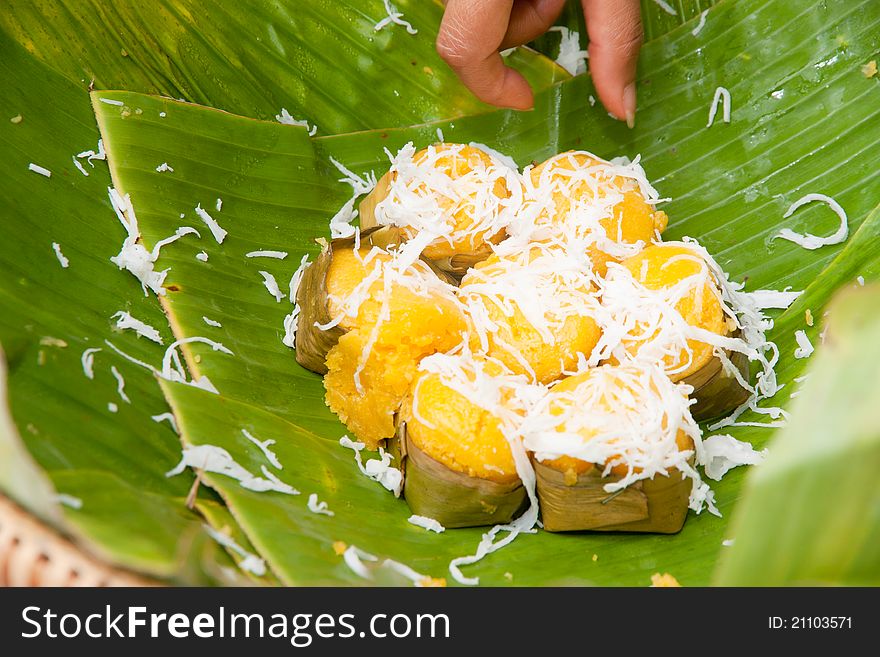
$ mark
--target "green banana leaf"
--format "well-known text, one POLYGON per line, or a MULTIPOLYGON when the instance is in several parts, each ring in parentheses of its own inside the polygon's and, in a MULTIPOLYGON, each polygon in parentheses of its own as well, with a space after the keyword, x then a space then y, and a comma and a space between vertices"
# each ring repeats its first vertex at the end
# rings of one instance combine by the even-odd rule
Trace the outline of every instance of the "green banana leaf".
POLYGON ((105 191, 110 182, 105 162, 97 162, 86 178, 71 163, 72 154, 96 147, 99 136, 85 93, 8 42, 1 42, 0 69, 10 89, 3 93, 0 138, 5 156, 0 164, 3 176, 0 266, 4 283, 0 288, 0 337, 8 368, 8 401, 16 429, 3 422, 2 453, 19 455, 15 460, 3 460, 0 488, 20 503, 49 520, 64 518, 59 526, 101 558, 153 576, 192 584, 224 580, 214 575, 233 563, 203 532, 200 518, 183 506, 193 478, 188 475, 169 481, 163 474, 179 460, 178 438, 165 423, 157 424, 150 417, 169 410, 152 376, 115 355, 104 342, 105 338, 141 360, 161 358, 161 346, 114 330, 111 315, 123 309, 161 329, 166 343, 173 337, 154 301, 145 297, 135 279, 121 275, 108 258, 118 252, 121 241, 102 217, 113 219, 105 191), (58 493, 81 499, 81 508, 62 507, 36 476, 22 477, 28 461, 15 446, 23 444, 58 493), (85 348, 103 348, 94 358, 94 380, 86 379, 80 358, 85 348), (120 398, 109 366, 114 365, 125 379, 129 405, 120 398), (49 180, 27 170, 31 161, 54 171, 49 180), (70 267, 63 269, 52 251, 53 242, 59 243, 70 267), (118 413, 110 413, 108 403, 117 404, 118 413), (21 115, 20 124, 8 119, 21 115))
MULTIPOLYGON (((104 387, 85 387, 77 353, 47 351, 55 370, 38 369, 34 333, 72 341, 69 317, 76 317, 97 344, 110 332, 109 315, 123 307, 161 329, 166 338, 204 335, 224 343, 235 356, 188 344, 190 369, 210 376, 221 395, 161 382, 187 444, 220 444, 253 473, 266 463, 240 429, 269 440, 285 468, 277 474, 303 495, 249 492, 224 476, 204 475, 204 482, 218 492, 229 512, 206 499, 196 505, 208 522, 250 542, 285 584, 364 583, 343 565, 332 544, 339 541, 400 561, 427 575, 445 576, 449 559, 474 551, 480 530, 457 530, 434 536, 407 523, 407 506, 359 474, 349 453, 334 442, 346 431, 323 406, 320 379, 300 369, 280 340, 289 304, 276 302, 262 286, 259 270, 271 271, 284 287, 303 254, 316 251, 313 238, 326 235, 327 220, 350 194, 329 157, 359 173, 388 167, 382 148, 434 141, 438 127, 449 141, 477 140, 512 154, 521 165, 567 148, 585 148, 606 156, 641 153, 649 175, 669 197, 670 237, 695 236, 748 288, 808 288, 798 304, 778 318, 773 335, 783 352, 777 372, 784 383, 802 374, 806 362, 793 359, 793 331, 804 326, 806 307, 818 318, 834 290, 859 276, 876 279, 879 259, 870 242, 877 232, 876 198, 879 83, 860 74, 859 67, 877 54, 880 11, 868 1, 816 8, 812 3, 723 1, 708 11, 704 28, 694 37, 697 17, 669 31, 651 28, 641 61, 638 128, 630 131, 584 101, 593 91, 588 76, 556 84, 538 94, 534 112, 516 113, 423 99, 418 93, 382 114, 352 103, 354 76, 342 85, 320 84, 321 91, 334 94, 335 111, 326 112, 311 93, 288 104, 274 90, 301 87, 310 59, 263 73, 260 41, 218 49, 214 31, 237 25, 235 16, 198 23, 172 2, 178 43, 191 44, 184 54, 152 43, 127 50, 136 39, 126 30, 127 57, 110 56, 114 22, 138 24, 111 14, 86 24, 76 9, 41 16, 22 6, 0 18, 0 26, 33 53, 30 58, 10 43, 2 47, 17 66, 19 96, 0 101, 11 116, 41 96, 59 98, 32 132, 6 137, 29 124, 2 126, 1 138, 34 161, 65 170, 74 188, 49 198, 38 184, 53 183, 26 171, 26 157, 6 165, 3 199, 16 217, 3 243, 28 233, 22 253, 3 253, 3 341, 18 367, 11 367, 12 412, 26 446, 61 491, 82 496, 83 508, 64 517, 101 514, 75 526, 97 551, 132 568, 191 582, 171 554, 212 574, 224 570, 205 566, 183 527, 155 537, 148 519, 135 513, 123 536, 111 528, 132 502, 89 503, 88 479, 75 473, 78 459, 107 478, 124 467, 132 491, 156 492, 134 500, 148 516, 151 505, 180 514, 202 539, 201 527, 182 506, 193 478, 163 479, 180 454, 172 432, 147 432, 149 414, 134 404, 109 422, 104 410, 116 387, 104 369, 104 387), (95 108, 108 149, 114 186, 132 196, 147 246, 188 222, 203 230, 201 241, 188 237, 164 249, 159 265, 170 268, 164 320, 154 299, 141 299, 137 282, 108 263, 124 237, 102 193, 107 180, 80 194, 69 155, 95 142, 94 128, 79 130, 86 145, 39 141, 75 109, 84 127, 89 125, 83 83, 91 72, 100 85, 180 96, 254 117, 270 118, 281 106, 319 126, 318 138, 309 140, 305 129, 265 122, 160 98, 117 92, 95 94, 95 108), (782 225, 818 233, 832 230, 834 216, 818 207, 781 219, 789 203, 810 190, 831 194, 848 210, 852 235, 847 245, 808 252, 788 243, 766 241, 782 225), (51 241, 75 244, 95 262, 84 280, 51 269, 35 272, 24 263, 52 261, 51 241), (72 428, 68 442, 26 435, 30 417, 45 422, 47 404, 62 436, 78 406, 96 431, 72 428), (705 129, 709 103, 718 84, 731 89, 734 121, 705 129), (213 215, 231 233, 222 246, 215 243, 192 212, 197 202, 210 211, 218 197, 224 208, 213 215), (79 55, 66 59, 54 51, 46 34, 82 25, 79 55), (82 321, 82 307, 100 304, 80 297, 89 284, 106 290, 103 305, 82 321), (264 247, 288 250, 285 261, 247 260, 243 253, 264 247), (305 508, 310 492, 327 502, 336 516, 316 515, 305 508), (150 447, 162 455, 133 452, 129 463, 105 457, 106 445, 116 445, 122 455, 150 447), (164 556, 160 568, 138 554, 138 540, 164 556), (78 235, 90 225, 102 248, 89 252, 78 235), (336 127, 382 129, 324 137, 336 127), (122 100, 124 108, 101 103, 98 97, 122 100), (210 255, 205 264, 193 258, 202 248, 210 255), (46 225, 46 216, 75 216, 46 225), (154 171, 166 161, 175 172, 154 171), (223 324, 209 328, 203 315, 223 324)), ((656 570, 672 571, 684 585, 707 584, 731 531, 727 524, 747 473, 740 467, 714 486, 725 517, 693 516, 678 536, 529 535, 466 571, 487 584, 595 583, 645 585, 656 570)), ((151 376, 115 360, 141 399, 162 402, 151 376)), ((162 349, 127 335, 124 349, 157 366, 162 349)), ((733 435, 764 446, 773 434, 768 428, 736 427, 733 435)), ((386 79, 391 73, 368 70, 377 94, 413 81, 386 79)), ((436 23, 419 25, 418 48, 431 49, 436 23)), ((372 33, 349 27, 346 33, 359 53, 372 33)), ((285 48, 316 42, 290 30, 285 48)), ((399 2, 408 17, 419 17, 416 3, 399 2)), ((440 63, 433 73, 458 90, 440 63)), ((819 325, 807 331, 816 343, 819 325)))
POLYGON ((735 542, 721 563, 717 575, 717 583, 759 586, 846 584, 877 586, 880 581, 880 523, 876 522, 880 503, 880 483, 875 475, 880 465, 880 367, 880 287, 849 290, 831 306, 826 346, 817 356, 800 398, 793 404, 793 421, 780 434, 767 461, 751 477, 731 531, 735 542))
MULTIPOLYGON (((284 107, 296 118, 317 126, 320 135, 381 127, 394 127, 492 110, 464 89, 436 53, 432 38, 443 12, 440 1, 400 0, 394 3, 420 33, 412 36, 402 27, 375 32, 374 25, 386 15, 382 0, 252 0, 245 2, 202 2, 198 0, 118 0, 10 0, 0 18, 0 31, 75 83, 159 94, 220 108, 243 115, 270 120, 284 107)), ((527 49, 519 49, 507 59, 538 89, 570 76, 547 58, 527 49)))

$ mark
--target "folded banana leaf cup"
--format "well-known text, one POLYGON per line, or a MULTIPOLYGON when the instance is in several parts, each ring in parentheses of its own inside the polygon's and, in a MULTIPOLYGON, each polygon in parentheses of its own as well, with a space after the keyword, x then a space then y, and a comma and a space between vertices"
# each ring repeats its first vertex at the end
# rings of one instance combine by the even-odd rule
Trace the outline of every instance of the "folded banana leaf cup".
POLYGON ((455 472, 417 447, 407 435, 405 422, 400 422, 396 436, 389 440, 389 452, 394 455, 404 475, 404 485, 403 496, 414 514, 435 519, 446 528, 456 528, 503 524, 515 518, 527 505, 527 497, 525 489, 520 481, 504 484, 455 472))
POLYGON ((687 516, 691 482, 676 470, 668 476, 657 475, 652 479, 640 480, 615 493, 605 491, 606 484, 617 482, 622 478, 613 474, 602 478, 600 468, 594 467, 577 477, 576 482, 566 483, 566 474, 533 459, 537 480, 537 491, 544 529, 551 532, 580 531, 586 530, 674 534, 681 530, 687 516))
MULTIPOLYGON (((750 393, 741 385, 736 376, 727 370, 718 356, 714 356, 709 362, 697 371, 682 380, 682 382, 691 385, 694 389, 690 396, 695 402, 690 408, 692 416, 699 422, 711 420, 725 415, 741 405, 748 399, 750 393)), ((738 371, 743 380, 748 381, 750 375, 748 358, 745 354, 729 350, 723 350, 726 356, 738 371)), ((730 336, 735 338, 741 336, 738 330, 730 336)))

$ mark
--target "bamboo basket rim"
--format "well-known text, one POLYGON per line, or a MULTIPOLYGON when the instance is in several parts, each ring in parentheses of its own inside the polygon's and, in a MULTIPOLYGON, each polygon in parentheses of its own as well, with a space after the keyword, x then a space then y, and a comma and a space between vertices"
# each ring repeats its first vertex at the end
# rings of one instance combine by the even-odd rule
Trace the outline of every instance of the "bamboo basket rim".
POLYGON ((89 554, 55 530, 36 518, 5 496, 0 492, 0 587, 78 587, 157 586, 161 583, 109 565, 89 554))

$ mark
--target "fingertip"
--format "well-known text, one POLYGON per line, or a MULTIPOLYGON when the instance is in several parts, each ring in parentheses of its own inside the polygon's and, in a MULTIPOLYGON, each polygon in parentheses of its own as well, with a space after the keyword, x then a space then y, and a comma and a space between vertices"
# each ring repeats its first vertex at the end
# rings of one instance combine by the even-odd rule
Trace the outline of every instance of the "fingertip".
POLYGON ((504 91, 504 99, 496 104, 513 109, 520 110, 530 110, 534 108, 534 96, 531 87, 523 76, 515 70, 505 66, 504 91))

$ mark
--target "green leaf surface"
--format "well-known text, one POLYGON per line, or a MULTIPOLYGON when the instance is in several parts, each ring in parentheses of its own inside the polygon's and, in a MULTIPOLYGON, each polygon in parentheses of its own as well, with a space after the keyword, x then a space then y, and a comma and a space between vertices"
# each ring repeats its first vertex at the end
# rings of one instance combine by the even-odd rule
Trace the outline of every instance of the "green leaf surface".
MULTIPOLYGON (((239 431, 252 426, 255 435, 276 440, 286 482, 305 491, 312 489, 339 511, 332 520, 309 513, 302 498, 247 491, 221 475, 205 479, 221 493, 250 539, 285 583, 354 581, 330 547, 335 539, 399 560, 426 574, 442 575, 450 558, 474 551, 481 530, 454 530, 439 536, 421 534, 406 523, 407 507, 358 473, 348 452, 333 443, 346 431, 323 407, 320 378, 300 369, 280 340, 289 302, 277 303, 262 286, 258 269, 273 272, 284 289, 303 252, 315 253, 314 237, 326 235, 326 222, 350 193, 329 161, 331 155, 359 174, 387 169, 384 147, 394 150, 410 140, 425 146, 441 127, 447 140, 482 142, 513 155, 521 165, 569 148, 585 148, 604 156, 641 154, 648 174, 671 200, 669 238, 698 237, 737 281, 748 279, 748 289, 795 287, 808 290, 795 307, 780 317, 772 334, 782 353, 777 373, 786 384, 802 373, 806 362, 793 359, 793 330, 804 327, 816 343, 820 327, 806 328, 802 314, 807 307, 818 317, 834 290, 861 274, 870 280, 878 274, 878 252, 853 246, 878 232, 877 213, 865 221, 877 201, 879 84, 860 75, 859 66, 877 52, 880 8, 869 2, 819 7, 803 3, 723 2, 711 10, 703 31, 695 38, 685 26, 647 44, 640 71, 640 124, 632 132, 583 101, 593 91, 589 77, 580 77, 538 94, 533 113, 499 111, 405 129, 387 129, 308 140, 303 129, 261 122, 145 96, 116 92, 98 95, 124 101, 126 109, 95 103, 117 185, 131 194, 148 243, 173 231, 198 201, 207 209, 216 197, 223 197, 223 209, 213 215, 231 234, 221 246, 204 233, 202 241, 180 242, 161 257, 179 291, 169 294, 167 308, 177 336, 208 335, 233 350, 234 358, 195 344, 190 351, 193 368, 210 376, 222 393, 219 397, 181 386, 165 386, 189 442, 221 445, 257 473, 261 457, 239 431), (784 220, 783 211, 802 194, 816 191, 834 196, 849 213, 852 243, 811 252, 789 243, 767 241, 783 225, 820 234, 833 231, 836 219, 826 208, 811 206, 784 220), (733 95, 733 122, 705 128, 714 88, 724 85, 733 95), (243 254, 258 247, 290 251, 285 261, 249 260, 243 254), (175 166, 174 174, 157 174, 154 167, 164 160, 175 166), (205 326, 202 314, 222 322, 222 330, 205 326), (210 254, 207 264, 193 259, 200 248, 210 254)), ((708 584, 745 472, 741 467, 713 486, 725 519, 693 515, 678 536, 529 535, 470 570, 486 584, 525 584, 576 582, 641 585, 658 569, 674 573, 684 585, 708 584)), ((773 431, 755 427, 735 427, 730 433, 763 447, 773 431)), ((773 401, 787 407, 788 387, 773 401)))
MULTIPOLYGON (((398 0, 394 3, 419 32, 414 36, 396 24, 375 32, 374 25, 386 15, 382 0, 251 0, 207 3, 196 0, 122 0, 112 3, 101 0, 10 0, 0 16, 0 31, 84 89, 92 81, 97 88, 120 88, 183 99, 270 121, 284 107, 296 118, 317 126, 322 135, 386 126, 399 126, 491 110, 467 91, 435 52, 434 37, 443 12, 440 3, 421 0, 398 0)), ((508 59, 538 90, 568 76, 563 70, 537 52, 520 49, 508 59)))
POLYGON ((877 586, 880 581, 880 481, 876 476, 880 463, 880 340, 880 290, 875 286, 848 291, 834 303, 829 322, 827 342, 817 356, 801 395, 793 405, 793 419, 774 442, 770 456, 749 480, 731 530, 736 541, 722 561, 716 581, 722 585, 755 586, 816 585, 832 584, 877 586))
MULTIPOLYGON (((82 508, 46 504, 45 494, 34 495, 35 478, 0 477, 2 490, 28 508, 50 519, 64 518, 58 528, 72 535, 88 550, 109 561, 154 576, 194 583, 211 581, 203 571, 216 563, 230 563, 224 553, 214 547, 196 550, 206 539, 198 517, 183 507, 192 476, 169 482, 163 474, 179 460, 179 441, 168 425, 152 422, 151 415, 169 411, 154 378, 110 351, 103 341, 108 338, 137 359, 160 362, 163 347, 115 330, 111 315, 122 309, 160 329, 167 344, 172 335, 155 300, 145 298, 137 281, 108 261, 118 251, 125 233, 111 210, 105 189, 111 183, 105 163, 98 161, 85 178, 72 164, 73 154, 96 147, 99 135, 86 93, 5 40, 0 42, 0 69, 8 87, 0 99, 0 141, 4 154, 0 166, 0 337, 9 365, 9 406, 22 441, 33 459, 46 472, 57 492, 81 499, 82 508), (86 379, 80 359, 84 348, 103 348, 95 357, 94 380, 86 379), (131 405, 120 398, 111 365, 123 375, 131 405), (52 250, 53 241, 58 243, 70 266, 63 269, 52 250), (32 161, 52 171, 49 179, 27 169, 32 161), (108 410, 109 403, 117 404, 117 414, 108 410), (19 124, 8 120, 21 115, 19 124)), ((2 453, 16 449, 17 436, 1 431, 2 453)))

